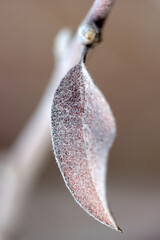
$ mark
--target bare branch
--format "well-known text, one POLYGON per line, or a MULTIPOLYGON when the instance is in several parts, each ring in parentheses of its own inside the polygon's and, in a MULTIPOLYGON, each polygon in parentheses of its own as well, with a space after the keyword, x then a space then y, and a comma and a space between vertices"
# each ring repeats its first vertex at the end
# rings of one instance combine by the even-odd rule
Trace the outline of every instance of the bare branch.
POLYGON ((100 28, 102 28, 103 25, 107 17, 108 17, 111 10, 115 2, 115 0, 96 0, 93 5, 85 19, 85 22, 90 22, 88 23, 92 22, 96 23, 96 25, 100 28))

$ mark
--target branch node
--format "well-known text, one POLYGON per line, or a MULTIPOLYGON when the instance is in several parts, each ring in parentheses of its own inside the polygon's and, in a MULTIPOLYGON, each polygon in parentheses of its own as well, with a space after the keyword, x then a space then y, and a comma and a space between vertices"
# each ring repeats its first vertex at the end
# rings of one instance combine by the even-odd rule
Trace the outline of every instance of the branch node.
POLYGON ((100 29, 95 25, 97 24, 91 23, 82 23, 82 26, 81 24, 78 30, 78 33, 80 37, 83 44, 89 47, 93 47, 96 43, 100 42, 101 38, 101 33, 100 29))

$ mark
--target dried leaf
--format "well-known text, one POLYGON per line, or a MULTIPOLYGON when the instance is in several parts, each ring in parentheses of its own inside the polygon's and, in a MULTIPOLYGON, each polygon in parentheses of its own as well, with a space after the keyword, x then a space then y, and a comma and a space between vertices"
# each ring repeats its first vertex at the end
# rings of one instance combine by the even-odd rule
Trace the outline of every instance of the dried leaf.
POLYGON ((82 208, 97 220, 113 229, 120 230, 117 226, 109 210, 106 198, 105 184, 106 176, 106 160, 111 146, 115 136, 116 129, 115 122, 108 104, 102 94, 94 84, 83 63, 77 65, 70 70, 60 83, 55 93, 52 107, 51 122, 52 140, 55 156, 65 182, 72 195, 82 208))

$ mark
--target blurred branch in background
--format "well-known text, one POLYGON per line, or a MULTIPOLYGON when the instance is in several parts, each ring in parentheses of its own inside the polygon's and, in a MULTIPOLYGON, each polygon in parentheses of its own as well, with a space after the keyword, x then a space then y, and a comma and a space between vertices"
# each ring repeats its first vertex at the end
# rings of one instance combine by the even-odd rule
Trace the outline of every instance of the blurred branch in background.
MULTIPOLYGON (((71 32, 67 29, 63 29, 58 35, 55 42, 54 52, 56 63, 54 72, 42 98, 36 110, 23 130, 8 151, 1 156, 2 160, 0 168, 0 239, 5 240, 12 239, 17 230, 19 221, 24 208, 27 197, 37 176, 46 160, 46 155, 50 142, 49 124, 50 114, 50 105, 53 94, 59 82, 69 69, 79 61, 81 50, 83 46, 78 34, 76 34, 71 40, 71 32)), ((107 17, 113 5, 114 1, 108 0, 96 0, 91 10, 84 21, 88 22, 93 19, 102 20, 107 17)))

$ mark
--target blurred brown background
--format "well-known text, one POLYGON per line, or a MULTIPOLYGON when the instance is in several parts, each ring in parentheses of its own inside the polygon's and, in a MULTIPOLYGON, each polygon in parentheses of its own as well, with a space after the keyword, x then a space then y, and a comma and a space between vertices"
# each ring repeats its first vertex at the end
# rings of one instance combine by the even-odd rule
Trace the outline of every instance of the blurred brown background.
MULTIPOLYGON (((124 230, 124 234, 119 234, 95 221, 84 212, 74 201, 65 187, 50 149, 42 175, 38 181, 24 220, 21 239, 28 240, 48 240, 52 239, 59 240, 86 240, 123 239, 132 240, 151 239, 156 240, 160 239, 159 223, 160 219, 160 193, 159 189, 160 179, 160 96, 160 30, 159 26, 160 20, 160 2, 156 0, 118 0, 105 27, 102 44, 95 49, 87 64, 93 78, 105 95, 110 104, 116 118, 118 131, 116 141, 112 149, 110 156, 108 184, 110 204, 120 226, 124 230)), ((75 30, 87 12, 93 1, 89 0, 68 0, 64 1, 50 0, 20 0, 8 1, 0 0, 0 107, 1 111, 0 126, 0 144, 2 149, 11 145, 17 135, 23 127, 36 107, 53 70, 52 44, 56 34, 62 27, 68 26, 75 30)))

